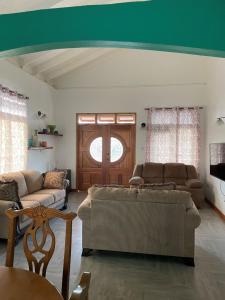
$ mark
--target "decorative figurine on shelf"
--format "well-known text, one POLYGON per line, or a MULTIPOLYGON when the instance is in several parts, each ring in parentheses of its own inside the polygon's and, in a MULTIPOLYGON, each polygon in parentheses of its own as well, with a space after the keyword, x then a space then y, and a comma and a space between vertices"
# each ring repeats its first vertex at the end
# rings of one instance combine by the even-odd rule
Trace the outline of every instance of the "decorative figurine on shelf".
POLYGON ((32 136, 32 146, 34 147, 38 147, 39 146, 38 137, 38 130, 35 130, 33 135, 32 136))
POLYGON ((47 141, 41 141, 40 144, 41 147, 45 147, 46 149, 47 145, 47 141))
POLYGON ((33 144, 33 140, 34 139, 30 138, 28 140, 28 148, 31 148, 33 144))
POLYGON ((48 133, 48 129, 47 128, 43 128, 42 133, 47 134, 48 133))
POLYGON ((50 134, 54 134, 54 133, 56 126, 57 125, 47 125, 47 127, 49 130, 50 134))

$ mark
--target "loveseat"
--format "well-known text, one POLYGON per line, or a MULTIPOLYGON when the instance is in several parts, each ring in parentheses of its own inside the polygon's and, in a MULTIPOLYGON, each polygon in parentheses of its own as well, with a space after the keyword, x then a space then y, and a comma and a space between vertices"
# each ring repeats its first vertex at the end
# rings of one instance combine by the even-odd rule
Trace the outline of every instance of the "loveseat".
POLYGON ((195 235, 195 230, 200 224, 200 215, 188 192, 172 190, 171 191, 161 190, 138 189, 134 188, 91 187, 88 191, 88 195, 78 208, 78 215, 82 222, 82 239, 83 255, 88 255, 91 249, 151 254, 183 257, 193 265, 194 261, 195 235))
POLYGON ((164 163, 166 164, 158 163, 150 163, 138 164, 135 166, 134 171, 132 177, 129 182, 130 185, 138 187, 144 184, 166 183, 171 182, 175 183, 176 187, 175 186, 176 190, 186 191, 191 193, 194 202, 198 209, 201 207, 204 201, 205 195, 204 197, 203 185, 199 179, 195 167, 191 165, 187 165, 180 163, 164 163))
MULTIPOLYGON (((42 205, 49 207, 61 209, 66 207, 67 202, 67 198, 65 190, 66 186, 66 180, 64 189, 47 189, 43 188, 43 174, 37 171, 27 170, 28 171, 14 172, 0 175, 0 181, 13 180, 17 181, 18 187, 18 194, 20 198, 23 208, 36 207, 42 205)), ((8 220, 5 214, 5 211, 10 208, 18 209, 19 208, 17 203, 9 201, 5 201, 0 199, 0 238, 7 239, 8 235, 8 220)), ((31 220, 27 217, 23 217, 18 220, 17 227, 18 235, 22 233, 25 228, 30 224, 31 220)))

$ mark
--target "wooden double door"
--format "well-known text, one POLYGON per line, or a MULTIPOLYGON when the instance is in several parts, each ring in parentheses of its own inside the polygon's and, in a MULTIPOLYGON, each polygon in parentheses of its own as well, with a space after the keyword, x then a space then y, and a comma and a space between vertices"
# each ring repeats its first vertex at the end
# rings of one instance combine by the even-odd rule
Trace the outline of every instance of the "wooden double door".
POLYGON ((86 190, 94 184, 112 184, 127 185, 133 171, 135 159, 135 154, 136 128, 134 124, 118 125, 95 125, 89 124, 90 125, 77 124, 77 186, 78 190, 86 190))

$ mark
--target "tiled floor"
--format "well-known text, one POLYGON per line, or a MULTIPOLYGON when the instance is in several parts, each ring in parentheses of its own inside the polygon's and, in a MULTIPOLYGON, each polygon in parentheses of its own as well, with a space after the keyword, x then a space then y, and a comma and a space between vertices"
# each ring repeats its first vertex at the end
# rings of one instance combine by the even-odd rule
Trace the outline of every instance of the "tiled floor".
MULTIPOLYGON (((71 288, 77 283, 81 272, 86 271, 92 271, 92 278, 90 290, 90 300, 171 300, 221 300, 225 299, 225 224, 212 209, 207 206, 200 211, 202 222, 196 233, 196 258, 195 256, 196 268, 186 266, 179 259, 146 255, 126 254, 107 252, 96 252, 91 256, 81 259, 81 221, 76 217, 73 226, 73 242, 71 272, 71 288)), ((49 279, 60 288, 61 284, 61 275, 63 256, 65 227, 61 221, 53 221, 52 225, 58 241, 55 254, 49 266, 47 277, 49 279)), ((72 193, 70 196, 70 209, 75 211, 86 195, 82 193, 72 193)), ((22 243, 20 242, 16 248, 15 265, 19 267, 26 267, 26 262, 22 255, 22 243)), ((0 263, 4 265, 6 242, 0 241, 0 263)))

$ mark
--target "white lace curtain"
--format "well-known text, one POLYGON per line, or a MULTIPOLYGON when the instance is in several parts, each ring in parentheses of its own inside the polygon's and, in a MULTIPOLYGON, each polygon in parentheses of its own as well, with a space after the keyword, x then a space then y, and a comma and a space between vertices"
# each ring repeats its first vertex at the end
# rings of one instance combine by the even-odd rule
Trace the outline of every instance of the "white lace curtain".
POLYGON ((194 165, 198 170, 199 166, 200 144, 200 113, 198 107, 190 108, 183 108, 176 107, 172 108, 151 108, 148 110, 147 125, 146 157, 146 162, 159 162, 163 163, 170 162, 177 162, 194 165))
POLYGON ((21 170, 26 168, 27 156, 27 141, 28 137, 27 128, 27 98, 22 95, 15 93, 4 87, 0 86, 0 173, 2 173, 21 170))

